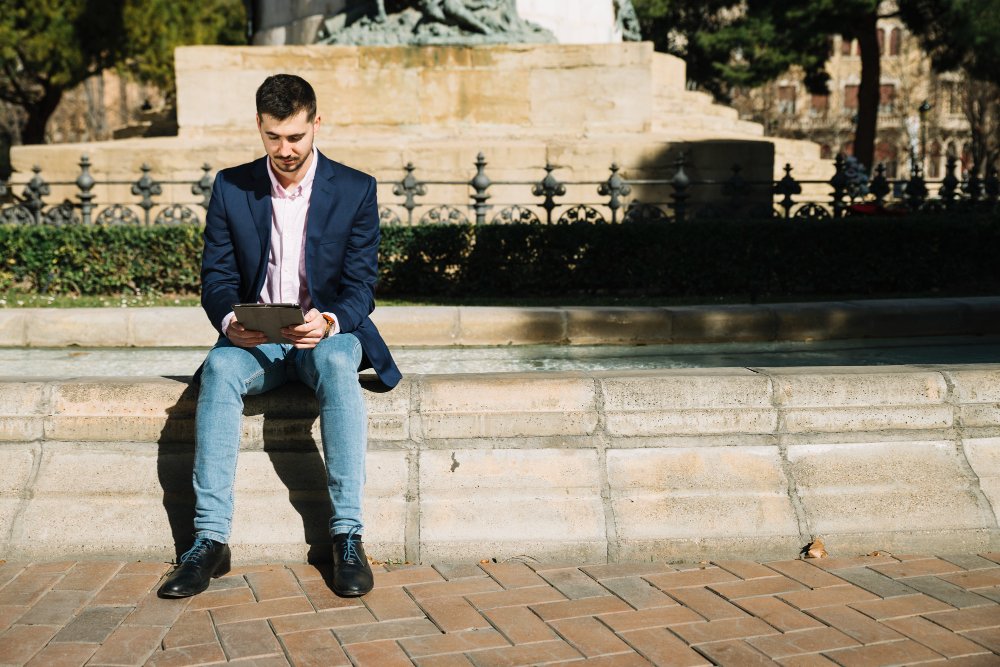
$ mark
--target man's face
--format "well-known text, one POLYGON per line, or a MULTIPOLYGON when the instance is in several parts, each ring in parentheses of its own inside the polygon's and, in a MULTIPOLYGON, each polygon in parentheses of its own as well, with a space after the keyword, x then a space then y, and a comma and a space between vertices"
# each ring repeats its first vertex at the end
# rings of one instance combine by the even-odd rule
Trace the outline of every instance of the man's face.
POLYGON ((295 180, 311 158, 315 134, 319 127, 321 118, 318 114, 311 122, 305 109, 285 120, 279 120, 268 114, 257 115, 257 124, 265 150, 277 175, 295 180))

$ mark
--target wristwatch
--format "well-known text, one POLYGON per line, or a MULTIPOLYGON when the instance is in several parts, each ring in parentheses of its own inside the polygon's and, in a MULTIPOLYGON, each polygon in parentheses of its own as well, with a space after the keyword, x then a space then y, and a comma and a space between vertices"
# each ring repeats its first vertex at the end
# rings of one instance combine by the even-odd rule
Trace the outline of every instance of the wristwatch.
POLYGON ((323 318, 327 321, 327 323, 322 336, 324 339, 328 337, 335 323, 334 317, 325 313, 322 313, 323 318))

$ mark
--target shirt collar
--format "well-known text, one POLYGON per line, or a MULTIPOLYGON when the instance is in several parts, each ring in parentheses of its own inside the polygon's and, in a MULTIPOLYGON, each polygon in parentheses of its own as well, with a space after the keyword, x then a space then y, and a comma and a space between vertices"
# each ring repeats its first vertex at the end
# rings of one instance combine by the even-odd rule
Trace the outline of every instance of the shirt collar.
POLYGON ((269 157, 266 158, 266 166, 269 179, 271 183, 271 197, 282 198, 295 199, 301 196, 306 196, 310 193, 318 160, 318 149, 314 146, 312 150, 312 161, 305 175, 300 183, 290 191, 286 191, 284 187, 279 183, 272 167, 271 162, 269 157))

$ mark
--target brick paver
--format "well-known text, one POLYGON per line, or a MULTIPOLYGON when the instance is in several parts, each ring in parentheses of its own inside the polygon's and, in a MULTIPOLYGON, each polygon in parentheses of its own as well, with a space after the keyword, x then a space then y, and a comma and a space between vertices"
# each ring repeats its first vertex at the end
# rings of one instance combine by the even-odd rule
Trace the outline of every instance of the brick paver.
POLYGON ((258 665, 365 665, 472 666, 553 664, 607 667, 638 665, 874 665, 1000 665, 1000 554, 880 555, 766 562, 720 560, 695 566, 660 563, 589 564, 498 562, 376 568, 376 590, 361 599, 339 599, 329 589, 330 566, 264 564, 242 567, 213 582, 207 593, 185 600, 161 600, 154 591, 169 567, 164 563, 105 561, 0 564, 0 665, 60 666, 253 664, 258 665))

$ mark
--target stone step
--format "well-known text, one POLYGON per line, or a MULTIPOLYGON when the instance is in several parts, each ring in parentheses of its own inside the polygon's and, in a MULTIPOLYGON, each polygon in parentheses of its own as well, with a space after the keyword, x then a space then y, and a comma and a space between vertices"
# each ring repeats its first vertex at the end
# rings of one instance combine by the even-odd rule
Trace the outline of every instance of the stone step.
MULTIPOLYGON (((739 368, 642 371, 410 376, 392 392, 367 394, 370 430, 365 511, 365 542, 384 559, 445 563, 514 558, 569 562, 677 560, 697 561, 724 554, 729 558, 788 559, 819 535, 832 553, 985 552, 1000 548, 1000 532, 994 510, 1000 498, 1000 364, 955 367, 739 368)), ((7 379, 0 382, 0 558, 31 560, 107 556, 167 560, 190 534, 192 511, 191 476, 196 388, 183 379, 145 378, 7 379)), ((328 508, 314 399, 305 387, 296 384, 247 400, 236 489, 236 513, 231 541, 239 561, 305 560, 307 545, 322 540, 328 508)))
MULTIPOLYGON (((971 297, 967 298, 850 300, 830 302, 741 305, 640 307, 565 307, 531 308, 457 306, 381 306, 371 316, 390 346, 511 345, 556 344, 578 345, 698 343, 768 341, 825 340, 856 338, 1000 334, 1000 297, 971 297)), ((0 347, 210 347, 218 336, 199 307, 155 308, 132 308, 0 309, 0 347), (49 327, 33 326, 44 315, 49 327)))

